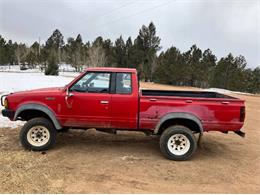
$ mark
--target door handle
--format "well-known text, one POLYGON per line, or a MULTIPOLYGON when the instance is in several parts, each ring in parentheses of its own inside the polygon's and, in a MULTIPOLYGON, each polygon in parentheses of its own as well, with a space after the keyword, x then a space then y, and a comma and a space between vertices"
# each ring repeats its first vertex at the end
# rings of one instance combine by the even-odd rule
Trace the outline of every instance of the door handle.
POLYGON ((148 100, 152 101, 157 101, 157 99, 155 98, 152 98, 148 100))
POLYGON ((194 101, 190 100, 186 100, 186 103, 192 103, 194 101))
POLYGON ((99 102, 102 104, 108 104, 109 102, 110 101, 103 100, 99 102))
POLYGON ((224 101, 220 103, 224 104, 229 104, 229 102, 227 101, 224 101))

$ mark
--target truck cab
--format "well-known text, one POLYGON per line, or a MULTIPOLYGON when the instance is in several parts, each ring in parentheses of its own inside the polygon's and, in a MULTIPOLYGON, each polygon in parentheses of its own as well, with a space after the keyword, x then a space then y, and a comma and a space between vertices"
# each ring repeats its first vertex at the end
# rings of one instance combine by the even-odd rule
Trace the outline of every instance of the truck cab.
POLYGON ((85 127, 127 129, 138 129, 138 101, 139 95, 137 73, 135 69, 121 69, 119 70, 115 68, 92 68, 87 70, 85 74, 77 79, 66 87, 65 102, 61 107, 65 108, 57 113, 59 119, 64 126, 75 127, 85 127))

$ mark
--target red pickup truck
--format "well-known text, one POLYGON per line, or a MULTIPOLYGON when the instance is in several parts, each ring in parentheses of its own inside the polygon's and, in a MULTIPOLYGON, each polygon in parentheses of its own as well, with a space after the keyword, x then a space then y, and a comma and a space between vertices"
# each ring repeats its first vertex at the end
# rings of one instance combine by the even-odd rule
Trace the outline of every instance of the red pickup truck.
POLYGON ((185 160, 191 157, 197 149, 197 143, 194 134, 198 133, 201 136, 203 132, 214 131, 219 131, 225 133, 232 131, 243 137, 244 133, 240 130, 243 125, 245 117, 245 110, 244 101, 236 98, 214 92, 196 91, 177 91, 155 90, 139 90, 139 85, 137 73, 135 69, 122 68, 89 68, 65 87, 53 88, 47 88, 13 93, 5 96, 1 97, 1 103, 6 108, 2 110, 2 115, 8 117, 11 121, 19 120, 28 121, 21 130, 20 135, 20 141, 25 148, 36 151, 45 150, 51 147, 55 142, 57 131, 61 131, 69 128, 74 129, 85 129, 94 128, 101 131, 110 132, 114 133, 118 130, 141 131, 148 135, 156 135, 160 136, 160 147, 163 155, 172 160, 185 160))

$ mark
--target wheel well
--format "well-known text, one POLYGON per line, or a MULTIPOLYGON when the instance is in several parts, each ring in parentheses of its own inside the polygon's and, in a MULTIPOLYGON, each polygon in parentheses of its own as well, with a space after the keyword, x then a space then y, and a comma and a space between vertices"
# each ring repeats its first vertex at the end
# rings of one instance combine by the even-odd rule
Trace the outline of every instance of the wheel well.
POLYGON ((173 119, 169 119, 163 122, 160 127, 158 133, 160 136, 164 130, 171 126, 176 125, 180 125, 184 126, 188 128, 192 131, 197 133, 201 131, 200 128, 199 123, 198 125, 195 121, 188 119, 179 118, 175 118, 173 119))
POLYGON ((20 113, 19 114, 17 117, 17 119, 23 120, 27 121, 33 118, 35 118, 42 117, 47 119, 51 121, 52 123, 52 121, 49 116, 45 113, 41 111, 37 110, 29 109, 27 110, 25 110, 20 113))

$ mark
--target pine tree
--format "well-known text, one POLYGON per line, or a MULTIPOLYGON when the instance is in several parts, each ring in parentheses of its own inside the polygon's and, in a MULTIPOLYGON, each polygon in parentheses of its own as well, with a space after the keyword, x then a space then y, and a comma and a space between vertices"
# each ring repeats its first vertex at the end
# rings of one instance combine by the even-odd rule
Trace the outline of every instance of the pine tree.
POLYGON ((37 66, 35 65, 40 63, 39 48, 39 44, 38 42, 34 42, 30 48, 28 49, 27 50, 27 51, 25 55, 25 60, 28 64, 30 69, 31 68, 35 68, 37 66))
POLYGON ((7 60, 6 61, 5 46, 6 42, 4 38, 0 35, 0 64, 6 64, 7 60))
POLYGON ((45 48, 46 46, 47 51, 52 52, 51 50, 53 50, 56 54, 58 57, 58 61, 60 64, 61 60, 61 51, 63 44, 64 46, 63 36, 59 30, 57 28, 53 33, 48 39, 46 42, 45 48))
POLYGON ((105 54, 105 60, 106 58, 104 66, 109 67, 117 66, 116 65, 116 60, 114 54, 114 49, 113 42, 109 39, 104 40, 102 43, 99 44, 101 44, 105 54))
POLYGON ((183 57, 180 51, 175 47, 172 47, 166 51, 161 53, 158 58, 158 62, 154 75, 155 81, 160 83, 178 85, 184 85, 184 84, 186 80, 185 76, 186 74, 183 57))
POLYGON ((201 77, 201 64, 202 52, 196 45, 192 45, 192 46, 188 52, 184 53, 184 57, 187 70, 188 84, 190 86, 198 86, 200 85, 201 77))
POLYGON ((213 78, 214 71, 216 64, 217 59, 215 55, 214 55, 210 49, 208 49, 204 51, 202 55, 200 71, 201 77, 201 83, 199 87, 205 88, 210 86, 211 80, 212 76, 213 78))
POLYGON ((141 64, 142 66, 140 71, 143 71, 143 74, 145 81, 151 81, 153 72, 153 68, 152 66, 156 57, 156 52, 160 50, 160 39, 156 34, 156 29, 155 25, 151 22, 147 28, 144 24, 142 27, 139 32, 139 34, 135 41, 136 49, 139 50, 141 56, 140 57, 141 64))
POLYGON ((48 65, 46 69, 45 70, 45 75, 58 75, 59 71, 58 73, 58 67, 59 69, 58 65, 57 60, 58 62, 57 57, 55 50, 51 50, 48 57, 48 62, 47 60, 48 65))
POLYGON ((252 79, 250 85, 250 91, 248 92, 256 93, 260 93, 260 67, 255 68, 252 72, 252 79))
POLYGON ((132 61, 131 57, 133 56, 133 45, 131 37, 129 37, 126 42, 125 47, 126 67, 133 67, 132 61))
POLYGON ((82 38, 80 34, 78 34, 75 40, 75 44, 74 57, 74 64, 73 64, 76 69, 76 71, 81 71, 82 67, 81 66, 83 62, 83 54, 84 56, 83 51, 84 53, 83 47, 83 43, 82 38))
POLYGON ((234 58, 232 54, 231 53, 226 57, 221 58, 219 62, 218 62, 214 72, 214 76, 212 85, 215 87, 223 88, 233 90, 242 90, 246 84, 242 82, 244 82, 244 78, 245 74, 244 75, 246 64, 245 58, 243 56, 239 56, 234 58))
POLYGON ((126 65, 126 46, 124 41, 121 35, 117 40, 116 38, 114 49, 114 58, 116 59, 115 63, 117 67, 125 67, 126 65))

